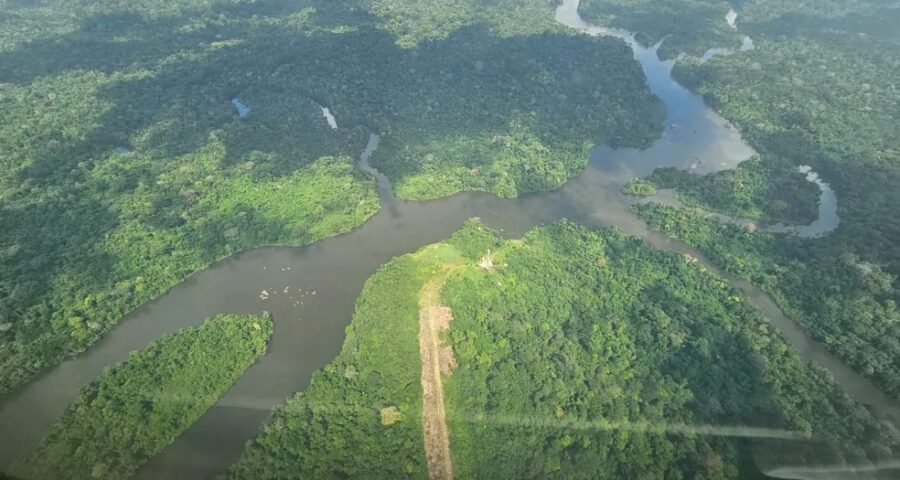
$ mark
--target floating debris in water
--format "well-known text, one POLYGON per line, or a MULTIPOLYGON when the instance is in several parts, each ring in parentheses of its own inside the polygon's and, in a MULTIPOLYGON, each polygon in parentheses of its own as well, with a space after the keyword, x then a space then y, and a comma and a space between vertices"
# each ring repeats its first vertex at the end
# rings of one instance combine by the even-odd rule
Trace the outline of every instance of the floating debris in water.
POLYGON ((264 289, 260 292, 259 297, 260 299, 265 300, 269 298, 269 294, 268 291, 264 289))

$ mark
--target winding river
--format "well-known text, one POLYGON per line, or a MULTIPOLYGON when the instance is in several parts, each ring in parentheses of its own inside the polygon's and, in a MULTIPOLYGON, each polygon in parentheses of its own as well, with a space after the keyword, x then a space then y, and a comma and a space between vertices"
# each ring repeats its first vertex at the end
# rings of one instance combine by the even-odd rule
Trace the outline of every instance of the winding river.
POLYGON ((786 233, 803 238, 816 238, 829 234, 839 226, 840 220, 838 215, 836 194, 829 184, 823 181, 816 172, 806 165, 798 166, 798 171, 806 176, 806 180, 817 185, 820 191, 817 218, 811 223, 804 225, 794 225, 779 223, 768 225, 756 220, 741 218, 688 206, 679 199, 675 190, 671 189, 662 189, 652 196, 634 200, 634 202, 647 203, 658 203, 679 208, 691 208, 707 216, 715 218, 721 222, 735 224, 754 231, 763 231, 775 233, 786 233))
MULTIPOLYGON (((830 371, 839 385, 880 413, 900 416, 900 409, 870 383, 827 352, 784 315, 762 290, 717 268, 694 249, 647 228, 629 209, 630 200, 619 192, 630 178, 647 174, 659 166, 690 167, 698 174, 733 168, 754 153, 732 126, 671 78, 672 61, 660 61, 655 47, 644 48, 629 33, 592 26, 582 21, 577 12, 578 0, 567 0, 557 9, 557 21, 592 35, 614 35, 630 44, 646 75, 648 86, 667 106, 666 128, 660 139, 645 150, 600 147, 593 149, 588 169, 556 191, 503 200, 487 193, 466 193, 428 202, 406 202, 395 199, 386 178, 367 164, 379 141, 374 133, 360 159, 360 168, 376 176, 382 207, 378 214, 354 231, 301 248, 260 248, 240 253, 194 275, 164 295, 136 310, 87 352, 52 369, 0 405, 0 469, 5 467, 39 443, 60 413, 74 400, 80 387, 96 379, 106 367, 125 360, 130 351, 143 349, 154 339, 197 324, 213 314, 272 312, 276 329, 267 354, 251 367, 208 412, 139 472, 138 479, 209 478, 221 473, 237 460, 245 442, 253 438, 270 415, 271 410, 308 385, 312 373, 327 364, 339 351, 358 295, 366 279, 388 260, 449 236, 469 218, 477 216, 506 235, 515 238, 534 226, 564 218, 595 226, 613 225, 659 248, 686 253, 742 291, 771 322, 779 327, 801 356, 830 371)), ((323 106, 323 114, 331 126, 338 125, 323 106)))

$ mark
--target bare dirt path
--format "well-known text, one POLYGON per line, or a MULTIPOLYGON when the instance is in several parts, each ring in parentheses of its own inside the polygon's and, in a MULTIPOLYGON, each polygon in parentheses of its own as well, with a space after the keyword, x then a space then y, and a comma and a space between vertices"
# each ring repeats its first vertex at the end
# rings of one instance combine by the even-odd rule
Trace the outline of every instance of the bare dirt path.
POLYGON ((439 275, 427 282, 420 293, 419 304, 419 320, 420 328, 419 337, 420 355, 422 363, 421 378, 423 393, 423 420, 424 442, 430 480, 449 480, 453 478, 453 471, 450 452, 449 432, 446 421, 443 393, 442 374, 449 375, 456 364, 449 346, 444 346, 440 338, 440 333, 449 327, 452 316, 451 309, 440 304, 439 292, 447 275, 439 275))

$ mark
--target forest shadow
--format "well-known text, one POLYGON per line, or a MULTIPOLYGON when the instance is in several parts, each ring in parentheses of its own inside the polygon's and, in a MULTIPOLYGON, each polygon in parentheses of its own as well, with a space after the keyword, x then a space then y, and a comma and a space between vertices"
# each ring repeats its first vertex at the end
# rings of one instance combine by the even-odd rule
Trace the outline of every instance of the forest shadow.
MULTIPOLYGON (((644 119, 634 105, 659 106, 637 75, 641 71, 623 42, 560 34, 499 38, 482 25, 464 28, 447 38, 404 50, 362 10, 323 0, 287 7, 278 1, 254 2, 263 13, 299 12, 301 5, 316 5, 315 11, 282 24, 245 6, 214 7, 215 15, 239 15, 243 20, 185 30, 190 14, 149 20, 137 14, 106 14, 82 21, 82 29, 55 39, 33 42, 0 56, 0 81, 8 82, 14 108, 8 121, 27 125, 1 143, 13 155, 5 182, 12 186, 0 222, 16 233, 17 243, 0 247, 19 250, 0 258, 9 266, 0 277, 0 290, 17 326, 3 337, 23 339, 7 357, 31 352, 20 313, 32 308, 40 318, 80 318, 79 311, 90 310, 108 326, 134 302, 166 288, 198 266, 237 248, 222 238, 235 226, 218 218, 189 218, 195 185, 249 174, 256 181, 278 180, 325 156, 357 157, 368 137, 358 124, 398 140, 398 150, 438 138, 461 138, 507 128, 510 119, 532 114, 534 135, 547 139, 556 137, 601 143, 608 138, 637 134, 642 142, 658 134, 658 121, 644 119), (103 110, 68 119, 62 114, 57 92, 77 92, 76 107, 102 105, 103 110), (329 106, 343 129, 330 129, 318 105, 329 106), (230 102, 237 98, 251 107, 248 115, 240 118, 230 102), (190 177, 192 169, 202 170, 211 158, 216 163, 200 177, 190 177), (225 147, 204 158, 206 146, 225 147), (352 20, 357 28, 338 28, 352 20)), ((267 224, 258 232, 261 244, 280 238, 279 225, 267 224)), ((244 204, 222 215, 253 217, 258 210, 244 204)), ((395 166, 395 172, 414 174, 422 167, 414 163, 395 166)), ((64 324, 56 333, 65 340, 68 333, 64 324)), ((60 354, 49 349, 42 358, 60 354)))
MULTIPOLYGON (((344 134, 327 130, 312 98, 326 102, 343 125, 367 125, 370 129, 394 134, 408 142, 427 143, 435 138, 466 137, 483 133, 485 129, 504 130, 510 120, 534 111, 537 135, 544 141, 564 137, 592 138, 594 144, 616 143, 615 139, 638 135, 646 138, 655 135, 652 121, 634 125, 590 106, 609 105, 626 111, 629 96, 645 94, 644 90, 624 83, 637 67, 621 46, 614 56, 599 53, 593 40, 555 33, 532 37, 497 38, 482 25, 459 30, 446 40, 429 42, 417 49, 397 48, 391 35, 375 28, 337 34, 318 30, 300 35, 293 29, 255 27, 232 45, 212 49, 205 43, 184 58, 164 61, 156 74, 99 86, 99 97, 111 106, 86 138, 65 148, 41 151, 20 177, 37 180, 87 157, 102 157, 140 131, 144 139, 137 149, 161 157, 175 157, 202 147, 212 130, 224 130, 228 148, 225 166, 241 162, 250 151, 273 152, 280 158, 301 156, 292 165, 296 168, 320 156, 346 152, 344 134), (247 118, 238 119, 229 100, 239 97, 252 108, 247 118), (598 101, 596 73, 608 70, 603 96, 598 101)), ((175 32, 162 32, 157 37, 179 39, 172 52, 198 40, 196 36, 181 37, 175 32)), ((416 173, 422 164, 409 162, 391 167, 395 172, 416 173)), ((145 24, 138 31, 161 28, 161 24, 145 24)), ((276 169, 289 174, 291 164, 276 169)), ((157 51, 157 58, 167 57, 167 52, 157 51)))
MULTIPOLYGON (((724 17, 725 12, 708 2, 681 2, 669 4, 668 12, 660 10, 658 4, 643 8, 634 5, 606 4, 596 9, 596 15, 612 19, 616 27, 634 32, 637 40, 645 46, 651 46, 665 39, 661 49, 666 57, 673 58, 681 53, 698 56, 703 54, 708 48, 719 47, 737 48, 740 44, 740 40, 736 33, 728 28, 724 17), (621 25, 614 22, 621 18, 621 25)), ((584 18, 591 18, 590 14, 584 18)))
MULTIPOLYGON (((129 68, 152 68, 161 60, 180 51, 212 43, 225 37, 234 37, 246 33, 241 22, 260 21, 260 17, 279 17, 295 14, 307 8, 315 9, 311 19, 321 28, 334 27, 350 21, 370 24, 373 20, 363 9, 338 7, 338 3, 325 0, 305 0, 294 2, 275 0, 263 0, 250 3, 214 3, 206 9, 184 9, 177 15, 145 15, 134 9, 92 15, 81 19, 73 32, 27 43, 12 51, 0 53, 0 82, 27 84, 40 77, 58 75, 69 70, 92 70, 109 74, 129 68)), ((34 8, 27 0, 18 0, 17 8, 34 8)), ((76 10, 73 15, 81 13, 76 10)))
MULTIPOLYGON (((791 351, 780 351, 772 344, 785 341, 778 330, 760 322, 757 311, 722 302, 716 307, 684 288, 681 280, 669 277, 649 284, 641 292, 637 311, 632 313, 633 318, 653 319, 652 310, 657 309, 688 329, 685 339, 667 339, 684 343, 682 348, 673 348, 666 354, 656 351, 644 352, 648 359, 658 358, 656 366, 665 376, 685 382, 693 393, 690 402, 696 424, 720 426, 734 430, 721 441, 733 435, 737 445, 749 447, 755 465, 765 470, 782 467, 864 463, 885 456, 879 432, 862 432, 859 425, 871 425, 871 420, 855 417, 869 414, 863 409, 848 408, 847 395, 838 385, 824 383, 820 372, 803 372, 799 369, 814 368, 805 362, 782 357, 793 355, 791 351), (796 397, 807 386, 787 383, 788 377, 819 384, 824 395, 813 397, 796 397), (774 432, 770 438, 753 435, 753 428, 774 432), (855 438, 856 444, 846 444, 845 438, 855 438), (741 427, 748 427, 746 437, 740 433, 741 427)), ((641 322, 632 322, 634 338, 647 338, 648 332, 641 322)), ((681 261, 673 254, 672 261, 681 261)))
MULTIPOLYGON (((15 254, 1 259, 0 292, 6 291, 0 296, 0 319, 22 321, 31 330, 40 331, 61 326, 50 327, 51 318, 60 305, 35 305, 30 300, 42 297, 55 289, 64 289, 71 293, 88 294, 93 286, 115 269, 116 258, 102 248, 103 234, 115 227, 117 219, 107 206, 95 199, 80 199, 75 201, 70 197, 31 203, 18 207, 0 208, 0 231, 4 232, 4 243, 17 249, 15 254), (71 288, 80 281, 81 286, 71 288)), ((89 298, 71 299, 87 306, 94 302, 89 298)))
MULTIPOLYGON (((750 23, 743 26, 753 36, 760 33, 780 35, 784 32, 791 32, 791 36, 804 36, 830 42, 838 41, 866 49, 865 44, 881 43, 880 48, 898 47, 896 42, 900 42, 900 31, 895 27, 900 15, 900 7, 891 7, 887 5, 881 5, 876 10, 870 13, 853 12, 843 15, 825 17, 794 12, 781 15, 766 21, 750 23)), ((877 54, 874 47, 872 53, 877 54)))
POLYGON ((84 20, 77 31, 63 36, 29 43, 16 50, 0 54, 0 82, 27 84, 40 77, 53 76, 69 70, 84 70, 97 71, 109 74, 128 68, 151 65, 180 48, 186 48, 211 39, 213 35, 203 32, 183 33, 174 28, 177 23, 170 19, 149 21, 136 14, 121 12, 90 17, 84 20))

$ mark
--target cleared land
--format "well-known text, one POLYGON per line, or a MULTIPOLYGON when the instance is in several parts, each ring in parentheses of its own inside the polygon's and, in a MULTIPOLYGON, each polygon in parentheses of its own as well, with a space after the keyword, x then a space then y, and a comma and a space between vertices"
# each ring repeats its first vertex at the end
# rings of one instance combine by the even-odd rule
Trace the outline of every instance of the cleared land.
POLYGON ((450 308, 440 305, 439 292, 446 275, 441 275, 426 283, 420 295, 419 323, 420 327, 419 338, 420 354, 422 363, 421 378, 423 397, 423 422, 424 440, 429 476, 433 480, 453 479, 453 475, 448 428, 446 422, 441 374, 450 374, 456 362, 449 346, 443 345, 439 335, 449 327, 452 316, 450 308))

